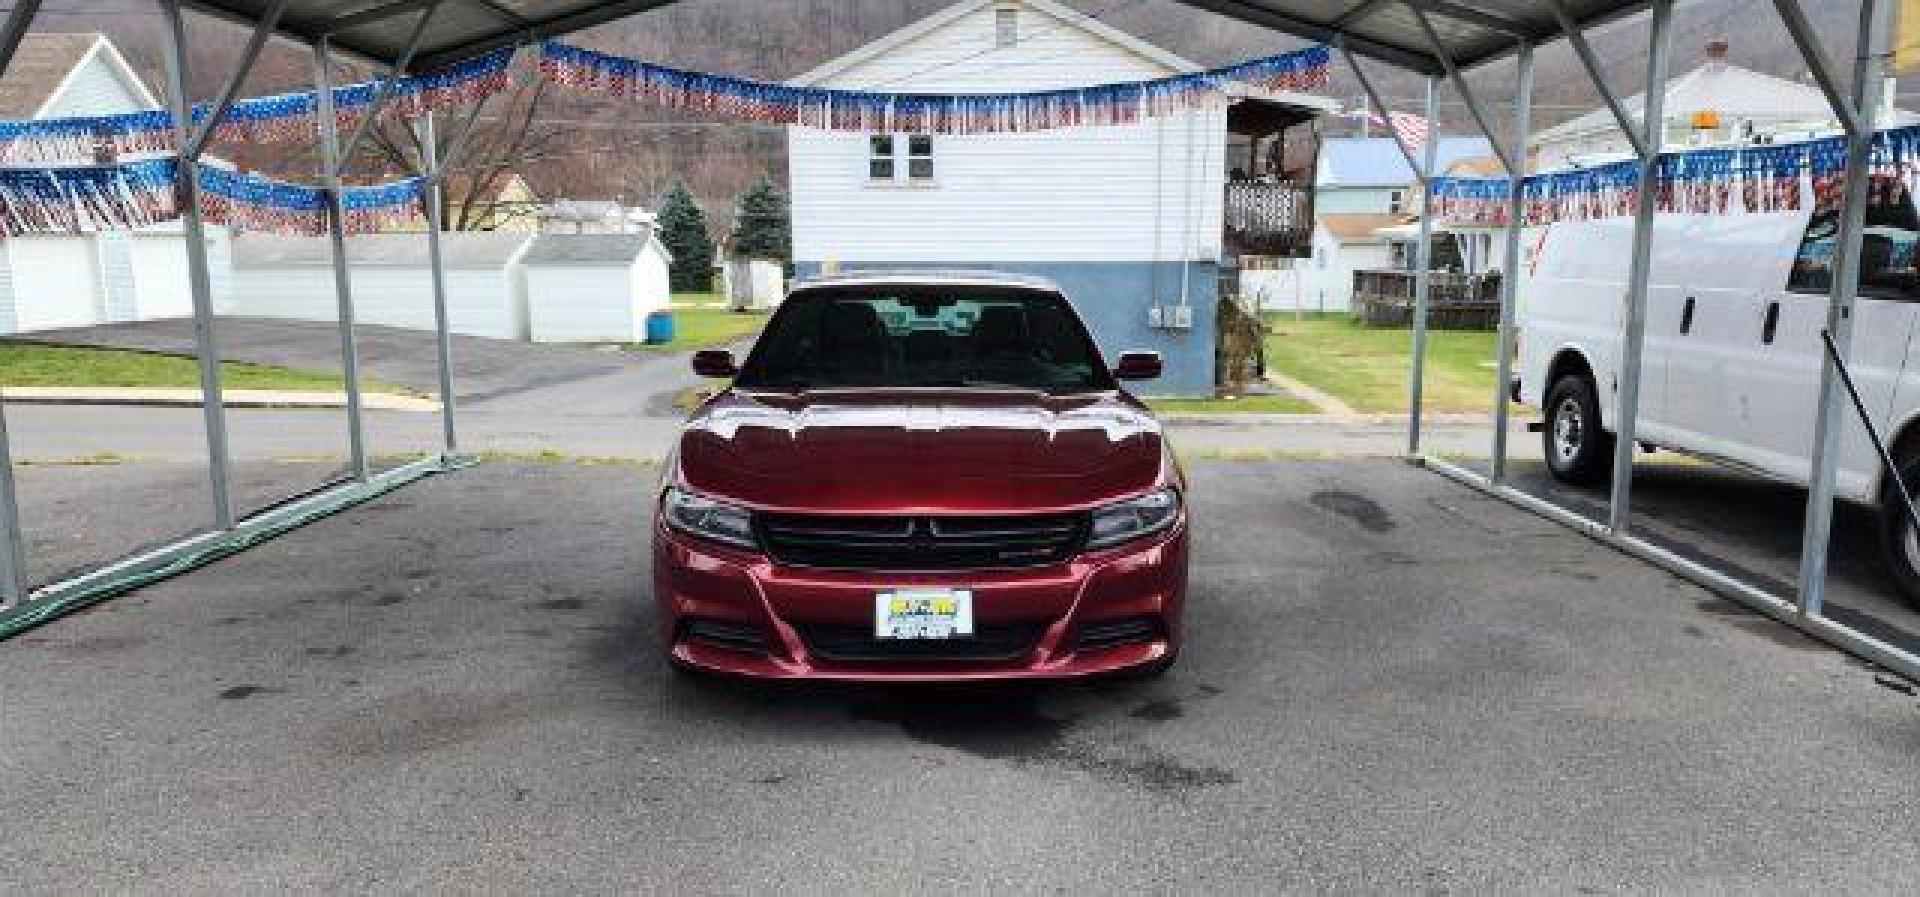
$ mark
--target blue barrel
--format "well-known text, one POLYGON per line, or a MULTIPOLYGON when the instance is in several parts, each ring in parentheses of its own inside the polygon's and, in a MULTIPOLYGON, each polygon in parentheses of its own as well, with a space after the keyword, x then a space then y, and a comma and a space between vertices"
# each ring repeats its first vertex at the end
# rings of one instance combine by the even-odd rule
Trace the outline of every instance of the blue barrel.
POLYGON ((661 310, 650 313, 646 320, 646 331, 645 335, 646 343, 652 345, 660 345, 672 342, 675 336, 674 318, 671 311, 661 310))

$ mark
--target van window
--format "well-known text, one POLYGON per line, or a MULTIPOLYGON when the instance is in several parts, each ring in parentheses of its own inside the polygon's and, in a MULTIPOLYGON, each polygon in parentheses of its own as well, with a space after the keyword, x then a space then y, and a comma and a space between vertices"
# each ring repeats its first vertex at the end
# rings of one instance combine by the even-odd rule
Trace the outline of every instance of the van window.
MULTIPOLYGON (((1916 272, 1916 247, 1920 245, 1920 220, 1916 218, 1909 196, 1903 191, 1890 202, 1876 202, 1868 207, 1861 249, 1860 295, 1864 297, 1920 301, 1920 273, 1916 272)), ((1822 212, 1812 218, 1791 270, 1788 288, 1795 292, 1825 294, 1830 291, 1838 212, 1822 212)))

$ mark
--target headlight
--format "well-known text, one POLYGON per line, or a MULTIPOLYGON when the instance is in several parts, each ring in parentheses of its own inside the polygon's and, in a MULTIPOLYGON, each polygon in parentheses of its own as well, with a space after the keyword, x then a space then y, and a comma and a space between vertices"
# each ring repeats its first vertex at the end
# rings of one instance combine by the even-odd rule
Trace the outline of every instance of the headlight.
POLYGON ((1092 526, 1087 548, 1094 549, 1105 548, 1162 531, 1173 525, 1180 512, 1180 495, 1175 489, 1167 488, 1148 495, 1098 508, 1092 514, 1092 526))
POLYGON ((713 500, 675 488, 668 488, 661 508, 668 527, 685 534, 750 549, 757 549, 757 542, 754 536, 750 513, 745 509, 713 500))

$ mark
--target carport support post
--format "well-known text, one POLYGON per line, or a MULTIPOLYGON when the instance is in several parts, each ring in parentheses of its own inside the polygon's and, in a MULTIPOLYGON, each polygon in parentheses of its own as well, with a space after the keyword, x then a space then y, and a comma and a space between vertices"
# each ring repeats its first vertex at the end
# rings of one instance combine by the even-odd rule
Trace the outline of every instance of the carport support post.
POLYGON ((371 472, 366 450, 350 271, 344 239, 344 208, 341 184, 341 167, 338 125, 334 102, 328 40, 324 37, 313 45, 313 69, 316 88, 321 158, 327 207, 328 232, 331 243, 342 354, 343 377, 347 401, 350 463, 355 481, 366 482, 371 472))
POLYGON ((438 156, 437 135, 433 111, 427 111, 421 120, 420 129, 421 150, 427 179, 425 199, 428 250, 432 282, 436 331, 436 343, 442 411, 444 451, 449 455, 458 453, 451 357, 450 325, 441 242, 443 189, 442 172, 438 156))
MULTIPOLYGON (((219 530, 233 530, 236 520, 230 489, 231 464, 213 304, 204 223, 199 204, 198 153, 195 147, 205 144, 195 136, 187 69, 185 25, 179 0, 161 0, 167 33, 162 43, 174 129, 179 148, 177 186, 194 320, 194 328, 215 522, 219 530)), ((236 85, 254 59, 244 56, 235 79, 236 85)), ((214 121, 207 124, 209 138, 214 121)))
MULTIPOLYGON (((25 575, 25 552, 14 480, 9 437, 6 427, 3 403, 0 403, 0 607, 19 603, 26 596, 25 575)), ((16 0, 0 30, 0 75, 4 75, 38 11, 40 0, 16 0)))
MULTIPOLYGON (((1664 89, 1669 71, 1672 0, 1654 0, 1651 9, 1647 82, 1641 125, 1642 139, 1636 144, 1639 156, 1634 232, 1625 306, 1622 360, 1615 415, 1616 441, 1612 477, 1608 526, 1614 532, 1625 533, 1630 525, 1631 495, 1645 338, 1646 314, 1660 154, 1665 140, 1664 89)), ((1604 89, 1603 72, 1589 68, 1589 75, 1604 89)))
MULTIPOLYGON (((1896 7, 1890 0, 1863 0, 1850 108, 1836 109, 1847 126, 1848 149, 1844 199, 1836 235, 1827 326, 1840 356, 1850 355, 1852 344, 1852 313, 1858 289, 1860 252, 1870 185, 1868 171, 1888 48, 1896 7)), ((1799 576, 1798 611, 1805 616, 1821 615, 1827 576, 1836 470, 1840 452, 1842 406, 1836 366, 1832 357, 1822 352, 1823 366, 1799 576)), ((1796 0, 1776 0, 1776 7, 1818 81, 1834 84, 1833 73, 1796 0)), ((1848 97, 1829 97, 1838 106, 1848 97)))
POLYGON ((1420 181, 1422 190, 1416 277, 1413 303, 1412 344, 1409 378, 1409 456, 1418 456, 1421 450, 1423 417, 1425 360, 1428 341, 1428 321, 1432 281, 1433 199, 1432 180, 1437 174, 1440 127, 1438 119, 1438 78, 1430 75, 1426 79, 1424 115, 1427 123, 1427 137, 1423 150, 1422 165, 1414 172, 1420 181))
POLYGON ((1507 227, 1505 269, 1502 280, 1498 343, 1497 347, 1493 444, 1489 465, 1489 482, 1503 484, 1506 474, 1508 431, 1510 414, 1509 375, 1512 360, 1521 249, 1525 212, 1526 147, 1530 132, 1534 45, 1523 41, 1516 56, 1516 87, 1512 128, 1505 156, 1510 178, 1509 219, 1507 227))

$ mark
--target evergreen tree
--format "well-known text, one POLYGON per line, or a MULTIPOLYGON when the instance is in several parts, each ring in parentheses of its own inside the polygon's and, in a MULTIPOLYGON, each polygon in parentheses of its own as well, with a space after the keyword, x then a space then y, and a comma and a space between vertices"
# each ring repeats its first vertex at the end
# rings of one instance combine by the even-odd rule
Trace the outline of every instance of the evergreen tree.
POLYGON ((735 258, 789 261, 791 252, 791 230, 789 206, 786 196, 763 174, 739 199, 729 251, 735 258))
POLYGON ((705 215, 683 181, 676 181, 663 198, 658 215, 660 239, 673 257, 670 272, 671 289, 676 292, 705 292, 712 289, 712 270, 714 250, 705 215))

